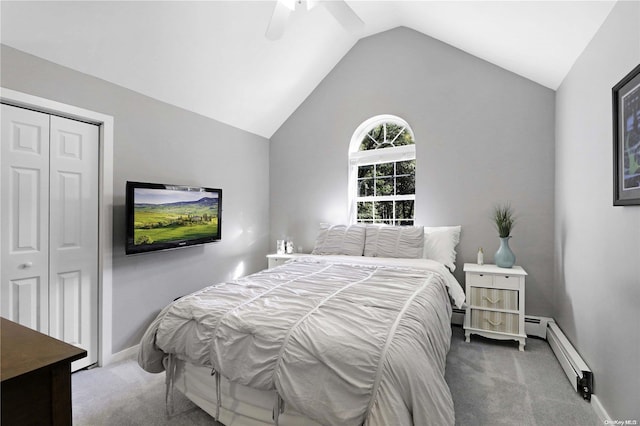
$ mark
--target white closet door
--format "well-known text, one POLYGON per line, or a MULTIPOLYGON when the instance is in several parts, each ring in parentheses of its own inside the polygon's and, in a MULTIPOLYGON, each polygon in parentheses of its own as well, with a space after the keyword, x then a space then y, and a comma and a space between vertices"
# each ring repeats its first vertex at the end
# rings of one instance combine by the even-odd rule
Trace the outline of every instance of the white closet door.
POLYGON ((0 213, 0 258, 1 316, 44 333, 48 333, 49 216, 49 115, 2 104, 1 114, 0 185, 1 190, 0 213))
POLYGON ((98 276, 98 186, 99 180, 98 171, 99 135, 97 126, 59 117, 51 116, 50 173, 50 285, 49 289, 50 309, 49 335, 87 350, 88 356, 72 364, 73 371, 97 362, 98 314, 97 310, 98 276))
POLYGON ((1 295, 0 314, 4 317, 87 350, 89 356, 71 364, 74 371, 97 362, 98 347, 98 251, 99 131, 97 126, 2 104, 0 164, 0 187, 2 194, 0 205, 0 289, 1 295))

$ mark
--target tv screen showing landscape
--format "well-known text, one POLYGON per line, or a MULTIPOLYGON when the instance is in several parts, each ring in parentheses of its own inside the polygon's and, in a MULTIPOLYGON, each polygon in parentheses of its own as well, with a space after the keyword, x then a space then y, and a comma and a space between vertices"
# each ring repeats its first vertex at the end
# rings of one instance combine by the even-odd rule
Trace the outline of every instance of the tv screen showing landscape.
POLYGON ((221 189, 134 182, 127 182, 127 236, 126 253, 129 254, 183 247, 215 241, 221 238, 221 189))

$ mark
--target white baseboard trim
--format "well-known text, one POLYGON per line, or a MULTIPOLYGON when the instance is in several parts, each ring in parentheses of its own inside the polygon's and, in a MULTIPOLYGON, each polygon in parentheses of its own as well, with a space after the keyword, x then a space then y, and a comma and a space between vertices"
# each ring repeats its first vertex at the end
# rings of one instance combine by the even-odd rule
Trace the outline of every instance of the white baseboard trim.
POLYGON ((139 348, 139 344, 123 350, 119 352, 112 354, 110 358, 109 363, 114 363, 122 361, 128 359, 137 357, 136 356, 139 348))
POLYGON ((603 424, 607 421, 611 421, 612 419, 610 415, 607 412, 597 396, 598 395, 592 394, 591 399, 591 404, 596 414, 600 420, 603 424))

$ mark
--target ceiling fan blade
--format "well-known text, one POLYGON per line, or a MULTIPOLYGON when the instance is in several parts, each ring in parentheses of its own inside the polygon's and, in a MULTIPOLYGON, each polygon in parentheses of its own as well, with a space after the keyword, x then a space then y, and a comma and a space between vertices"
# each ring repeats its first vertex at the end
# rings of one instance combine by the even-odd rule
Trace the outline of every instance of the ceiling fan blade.
POLYGON ((266 38, 272 40, 276 40, 280 38, 283 34, 290 14, 291 14, 291 9, 281 1, 277 1, 275 5, 273 13, 267 29, 265 34, 266 38))
POLYGON ((335 1, 323 1, 323 3, 328 10, 342 26, 350 32, 356 32, 360 30, 364 27, 364 23, 362 20, 344 0, 339 0, 335 1))

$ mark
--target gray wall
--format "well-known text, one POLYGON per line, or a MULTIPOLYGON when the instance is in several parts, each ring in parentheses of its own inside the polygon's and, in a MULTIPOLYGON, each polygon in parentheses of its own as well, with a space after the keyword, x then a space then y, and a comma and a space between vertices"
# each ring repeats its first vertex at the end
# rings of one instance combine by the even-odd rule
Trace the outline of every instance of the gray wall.
POLYGON ((423 225, 463 225, 456 275, 463 284, 462 263, 475 261, 478 246, 485 247, 485 262, 491 262, 500 242, 490 220, 494 204, 510 201, 519 217, 510 243, 519 263, 527 270, 526 313, 533 315, 551 316, 553 302, 554 120, 555 92, 408 28, 398 28, 360 40, 345 56, 271 139, 270 158, 271 197, 271 245, 277 238, 288 236, 305 251, 311 251, 319 222, 346 223, 347 217, 348 146, 353 133, 362 122, 375 115, 389 113, 405 118, 414 131, 417 142, 416 221, 423 225))
POLYGON ((640 349, 640 206, 613 207, 612 178, 613 173, 611 88, 640 62, 640 2, 618 2, 597 34, 577 61, 557 92, 556 141, 556 182, 555 289, 556 309, 553 315, 562 329, 594 372, 596 395, 613 419, 640 419, 640 362, 638 358, 640 349))
POLYGON ((4 87, 114 116, 114 172, 113 345, 114 353, 138 343, 143 331, 161 308, 177 297, 239 274, 246 274, 266 267, 265 255, 268 251, 269 203, 269 143, 266 139, 150 98, 101 80, 26 54, 6 46, 1 47, 2 74, 0 84, 4 87), (130 256, 124 255, 124 210, 125 184, 127 180, 219 187, 223 189, 223 233, 221 242, 177 250, 130 256))

